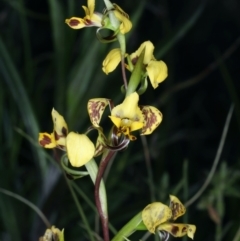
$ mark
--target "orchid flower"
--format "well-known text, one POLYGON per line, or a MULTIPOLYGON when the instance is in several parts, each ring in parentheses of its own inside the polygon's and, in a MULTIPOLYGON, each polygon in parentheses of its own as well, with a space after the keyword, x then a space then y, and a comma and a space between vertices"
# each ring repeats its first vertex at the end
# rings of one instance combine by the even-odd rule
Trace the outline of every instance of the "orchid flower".
POLYGON ((84 134, 80 134, 73 132, 68 133, 68 128, 66 123, 62 115, 60 115, 53 107, 52 112, 52 116, 54 127, 53 133, 49 134, 50 133, 39 133, 39 143, 42 147, 47 148, 58 148, 62 150, 67 151, 68 158, 72 166, 79 167, 84 165, 94 157, 95 153, 95 147, 91 140, 84 134))
POLYGON ((163 231, 168 233, 175 237, 181 237, 185 235, 186 235, 192 239, 193 239, 195 231, 196 231, 196 226, 191 224, 173 223, 172 221, 176 220, 179 217, 185 214, 186 210, 184 206, 176 196, 170 195, 170 205, 168 206, 160 202, 155 202, 150 204, 146 206, 142 212, 142 220, 149 232, 154 233, 158 231, 162 232, 163 231))

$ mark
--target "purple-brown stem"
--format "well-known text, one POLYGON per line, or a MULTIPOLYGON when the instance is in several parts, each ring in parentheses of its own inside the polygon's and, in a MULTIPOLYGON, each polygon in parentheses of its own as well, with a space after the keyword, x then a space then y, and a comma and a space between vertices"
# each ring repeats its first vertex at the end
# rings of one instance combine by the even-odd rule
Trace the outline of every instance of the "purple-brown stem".
POLYGON ((121 59, 121 67, 123 80, 125 89, 126 91, 128 86, 126 75, 125 67, 124 56, 122 56, 121 59))
POLYGON ((113 151, 109 151, 107 155, 101 160, 98 171, 95 183, 95 192, 94 190, 96 206, 99 214, 102 225, 104 240, 105 241, 109 241, 109 237, 108 220, 108 216, 105 216, 105 214, 103 212, 100 199, 99 190, 100 184, 105 170, 107 166, 107 165, 113 156, 115 152, 113 151))

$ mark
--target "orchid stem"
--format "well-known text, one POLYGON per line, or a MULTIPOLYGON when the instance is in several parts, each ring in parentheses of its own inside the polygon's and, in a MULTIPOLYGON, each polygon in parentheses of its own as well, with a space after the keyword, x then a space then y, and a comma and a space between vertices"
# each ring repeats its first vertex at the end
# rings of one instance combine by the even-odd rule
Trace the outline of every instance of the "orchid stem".
POLYGON ((104 172, 107 166, 107 165, 111 159, 113 157, 114 153, 113 151, 109 151, 105 156, 104 154, 101 162, 102 163, 100 163, 96 179, 95 184, 95 190, 94 195, 95 193, 95 199, 96 205, 100 218, 102 225, 104 240, 105 241, 109 241, 109 235, 108 220, 108 216, 105 215, 102 209, 102 207, 99 192, 100 183, 102 179, 104 172))
POLYGON ((125 67, 124 56, 122 56, 121 61, 121 67, 123 80, 125 89, 126 91, 128 86, 127 81, 125 67))

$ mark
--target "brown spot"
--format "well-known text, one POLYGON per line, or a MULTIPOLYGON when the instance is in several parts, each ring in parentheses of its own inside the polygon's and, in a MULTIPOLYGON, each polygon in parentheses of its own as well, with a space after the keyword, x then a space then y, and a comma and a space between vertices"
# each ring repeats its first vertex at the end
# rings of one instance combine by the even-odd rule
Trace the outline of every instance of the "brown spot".
POLYGON ((76 26, 81 22, 79 20, 75 19, 70 19, 69 24, 71 26, 76 26))
POLYGON ((62 132, 65 137, 67 136, 67 129, 64 127, 62 127, 62 132))
POLYGON ((186 226, 182 228, 182 233, 187 233, 187 227, 186 226))
POLYGON ((173 217, 176 217, 179 212, 179 204, 177 203, 171 203, 171 207, 173 215, 173 217))
POLYGON ((62 137, 58 135, 56 131, 54 131, 54 137, 56 141, 60 139, 62 137))
POLYGON ((136 57, 132 59, 132 64, 135 65, 136 65, 137 62, 139 57, 136 57))
POLYGON ((179 230, 179 228, 178 227, 173 225, 171 231, 172 234, 176 235, 179 230))
POLYGON ((89 19, 84 19, 85 26, 86 25, 92 25, 93 22, 89 19))
POLYGON ((39 142, 40 145, 44 147, 49 144, 51 143, 51 137, 50 139, 47 135, 43 135, 43 140, 42 138, 39 142))

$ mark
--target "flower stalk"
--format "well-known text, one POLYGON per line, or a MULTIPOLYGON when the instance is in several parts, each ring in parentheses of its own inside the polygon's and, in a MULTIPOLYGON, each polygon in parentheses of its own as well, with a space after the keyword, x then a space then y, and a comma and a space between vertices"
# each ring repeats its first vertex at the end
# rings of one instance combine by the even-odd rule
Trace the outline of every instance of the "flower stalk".
POLYGON ((95 184, 95 189, 94 193, 96 205, 100 218, 102 225, 103 234, 104 238, 104 241, 109 241, 109 235, 108 220, 108 216, 106 212, 104 212, 101 197, 101 184, 103 175, 109 162, 113 157, 115 152, 111 151, 106 151, 106 155, 104 152, 97 174, 95 184))

